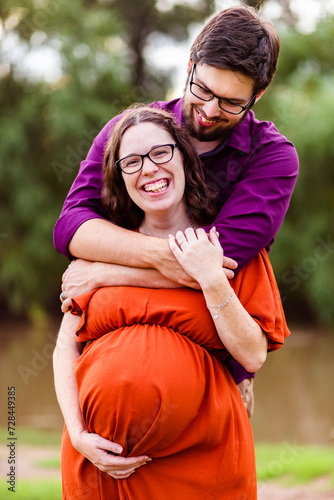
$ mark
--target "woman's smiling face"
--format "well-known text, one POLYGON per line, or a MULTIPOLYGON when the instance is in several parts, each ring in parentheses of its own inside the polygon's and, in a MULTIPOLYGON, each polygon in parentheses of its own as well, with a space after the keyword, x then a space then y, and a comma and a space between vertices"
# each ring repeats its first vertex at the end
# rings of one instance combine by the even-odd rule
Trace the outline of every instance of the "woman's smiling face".
MULTIPOLYGON (((169 162, 162 164, 155 164, 148 157, 144 157, 142 169, 132 174, 122 174, 127 191, 131 199, 137 205, 147 214, 151 213, 165 215, 169 211, 183 210, 185 205, 184 201, 185 179, 182 154, 176 146, 173 157, 169 162)), ((119 158, 124 158, 130 155, 144 155, 150 152, 155 147, 168 144, 173 144, 176 142, 169 133, 163 128, 155 124, 148 122, 144 122, 137 125, 132 126, 126 130, 122 138, 119 151, 119 158)))

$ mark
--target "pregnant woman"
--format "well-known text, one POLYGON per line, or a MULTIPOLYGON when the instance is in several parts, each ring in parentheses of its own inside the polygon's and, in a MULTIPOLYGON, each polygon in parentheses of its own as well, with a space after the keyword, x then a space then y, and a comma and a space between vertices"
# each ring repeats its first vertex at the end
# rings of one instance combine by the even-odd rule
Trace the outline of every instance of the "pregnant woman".
POLYGON ((61 462, 63 485, 63 499, 195 500, 199 499, 256 500, 256 474, 252 431, 247 413, 236 384, 222 361, 231 355, 250 372, 257 371, 265 361, 267 352, 281 347, 288 332, 277 287, 267 254, 263 251, 231 280, 227 279, 223 270, 223 250, 214 229, 208 234, 201 228, 215 218, 214 201, 204 184, 200 163, 185 134, 166 112, 142 107, 127 111, 114 129, 105 153, 103 199, 116 223, 150 236, 169 238, 170 248, 184 269, 199 283, 201 291, 190 289, 157 289, 126 287, 105 287, 75 298, 72 311, 64 315, 54 355, 55 382, 57 395, 65 420, 61 462))

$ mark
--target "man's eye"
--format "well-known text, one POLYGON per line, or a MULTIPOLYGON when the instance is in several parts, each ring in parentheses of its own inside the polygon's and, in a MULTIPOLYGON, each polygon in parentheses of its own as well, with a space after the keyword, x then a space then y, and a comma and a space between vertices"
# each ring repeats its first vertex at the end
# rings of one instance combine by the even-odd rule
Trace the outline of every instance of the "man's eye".
POLYGON ((202 87, 199 87, 202 93, 206 95, 213 95, 211 94, 213 93, 208 90, 202 87))
POLYGON ((221 102, 230 106, 239 107, 240 107, 240 104, 229 100, 227 99, 220 99, 221 102))

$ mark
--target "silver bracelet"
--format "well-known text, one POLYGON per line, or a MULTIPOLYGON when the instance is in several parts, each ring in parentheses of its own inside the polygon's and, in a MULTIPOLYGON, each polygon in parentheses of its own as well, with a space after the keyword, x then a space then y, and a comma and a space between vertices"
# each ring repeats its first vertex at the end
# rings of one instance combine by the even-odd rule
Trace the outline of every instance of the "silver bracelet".
POLYGON ((217 313, 213 314, 213 318, 217 320, 220 310, 224 307, 229 303, 232 298, 234 294, 234 290, 232 290, 232 292, 228 299, 223 303, 218 305, 207 305, 208 308, 218 308, 219 310, 217 313))

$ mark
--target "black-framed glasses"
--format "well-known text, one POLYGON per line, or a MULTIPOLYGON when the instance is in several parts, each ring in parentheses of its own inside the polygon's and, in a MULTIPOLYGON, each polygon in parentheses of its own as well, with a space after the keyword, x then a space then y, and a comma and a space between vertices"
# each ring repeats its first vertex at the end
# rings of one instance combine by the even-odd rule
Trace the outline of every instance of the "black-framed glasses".
POLYGON ((222 98, 216 95, 211 91, 197 84, 193 80, 194 72, 196 64, 194 62, 193 64, 190 79, 190 92, 196 97, 206 102, 210 101, 214 98, 218 99, 219 108, 226 112, 234 115, 238 115, 245 111, 253 104, 256 97, 256 93, 252 96, 249 102, 244 106, 234 103, 228 99, 222 98))
POLYGON ((166 144, 164 145, 160 145, 153 148, 145 155, 130 155, 116 161, 115 163, 116 167, 121 169, 125 174, 132 174, 138 172, 143 166, 144 158, 148 157, 152 163, 157 164, 164 164, 172 160, 174 154, 174 150, 177 146, 177 144, 166 144))

